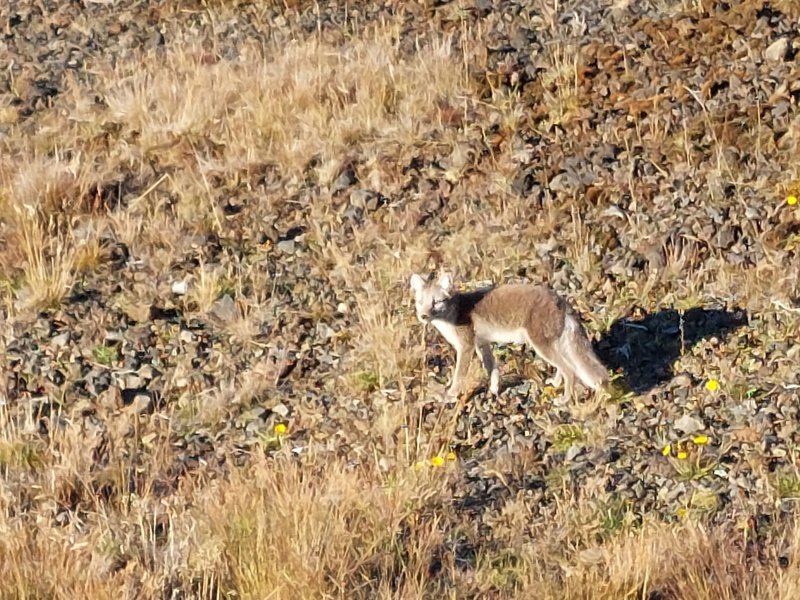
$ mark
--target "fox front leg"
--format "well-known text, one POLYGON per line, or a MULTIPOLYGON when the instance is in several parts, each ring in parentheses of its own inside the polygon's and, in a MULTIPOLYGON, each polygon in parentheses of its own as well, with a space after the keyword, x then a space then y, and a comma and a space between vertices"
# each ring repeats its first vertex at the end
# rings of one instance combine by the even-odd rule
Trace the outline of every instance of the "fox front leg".
POLYGON ((447 399, 456 399, 463 388, 469 366, 469 353, 463 348, 457 348, 456 363, 451 384, 447 392, 447 399))

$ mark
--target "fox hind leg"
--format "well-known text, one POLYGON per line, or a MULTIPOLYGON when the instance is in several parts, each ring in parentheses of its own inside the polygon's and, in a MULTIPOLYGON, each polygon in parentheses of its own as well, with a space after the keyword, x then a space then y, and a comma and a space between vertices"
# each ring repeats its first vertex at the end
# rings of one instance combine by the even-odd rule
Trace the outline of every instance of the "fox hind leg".
POLYGON ((564 387, 564 392, 563 397, 565 401, 573 398, 574 391, 575 373, 569 360, 560 350, 556 344, 546 349, 536 346, 531 341, 531 346, 534 348, 535 352, 551 365, 557 369, 556 374, 552 380, 554 387, 558 387, 563 381, 564 387))
POLYGON ((475 348, 476 353, 489 377, 490 383, 489 387, 490 393, 496 396, 499 394, 499 384, 500 380, 499 371, 494 358, 490 345, 486 343, 477 343, 475 348))

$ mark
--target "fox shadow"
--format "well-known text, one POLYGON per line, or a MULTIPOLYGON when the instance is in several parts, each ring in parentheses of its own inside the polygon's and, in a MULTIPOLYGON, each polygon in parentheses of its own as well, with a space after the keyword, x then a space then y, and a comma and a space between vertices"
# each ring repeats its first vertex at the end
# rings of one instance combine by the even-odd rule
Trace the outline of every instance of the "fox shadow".
POLYGON ((683 312, 682 317, 678 310, 672 309, 655 312, 640 318, 622 318, 617 320, 595 345, 596 354, 609 369, 623 372, 623 382, 626 388, 638 394, 644 393, 674 377, 672 366, 676 359, 702 339, 729 334, 748 323, 748 313, 742 309, 725 310, 721 309, 692 308, 683 312))

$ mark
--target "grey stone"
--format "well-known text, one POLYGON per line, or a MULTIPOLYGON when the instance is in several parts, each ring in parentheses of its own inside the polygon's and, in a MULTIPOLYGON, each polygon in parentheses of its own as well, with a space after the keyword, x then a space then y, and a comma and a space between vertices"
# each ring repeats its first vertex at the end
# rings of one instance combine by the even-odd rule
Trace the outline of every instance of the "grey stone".
POLYGON ((551 192, 561 193, 565 193, 569 194, 578 192, 580 190, 581 184, 577 177, 570 173, 565 172, 557 175, 551 179, 548 185, 551 192))
POLYGON ((276 247, 283 253, 288 254, 294 254, 296 245, 294 239, 287 239, 289 240, 284 240, 278 243, 276 247))
POLYGON ((688 415, 685 415, 675 421, 674 426, 675 429, 689 435, 704 429, 704 424, 699 420, 688 415))
POLYGON ((787 37, 781 37, 771 44, 764 52, 764 58, 771 61, 779 61, 784 60, 789 46, 789 41, 787 37))
POLYGON ((217 318, 223 321, 231 321, 236 315, 236 309, 234 300, 227 294, 226 294, 215 302, 210 312, 217 318))
POLYGON ((272 412, 280 416, 286 418, 289 414, 289 409, 284 403, 280 402, 271 408, 272 412))

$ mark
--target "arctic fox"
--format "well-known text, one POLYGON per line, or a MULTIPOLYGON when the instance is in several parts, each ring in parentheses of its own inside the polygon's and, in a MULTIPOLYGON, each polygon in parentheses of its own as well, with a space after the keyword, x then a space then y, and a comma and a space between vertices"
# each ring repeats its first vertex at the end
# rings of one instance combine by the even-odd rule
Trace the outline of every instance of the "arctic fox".
POLYGON ((456 397, 462 389, 468 368, 471 351, 475 351, 489 376, 491 394, 498 395, 500 376, 490 345, 492 343, 517 343, 529 345, 545 360, 557 369, 553 383, 559 387, 563 379, 565 399, 573 398, 575 377, 588 388, 596 390, 608 383, 608 372, 596 356, 582 326, 563 300, 545 285, 509 284, 462 293, 452 291, 452 278, 445 273, 434 283, 427 283, 419 274, 413 274, 409 283, 415 294, 416 312, 418 319, 424 323, 430 322, 456 351, 456 364, 452 382, 447 393, 449 397, 456 397))

